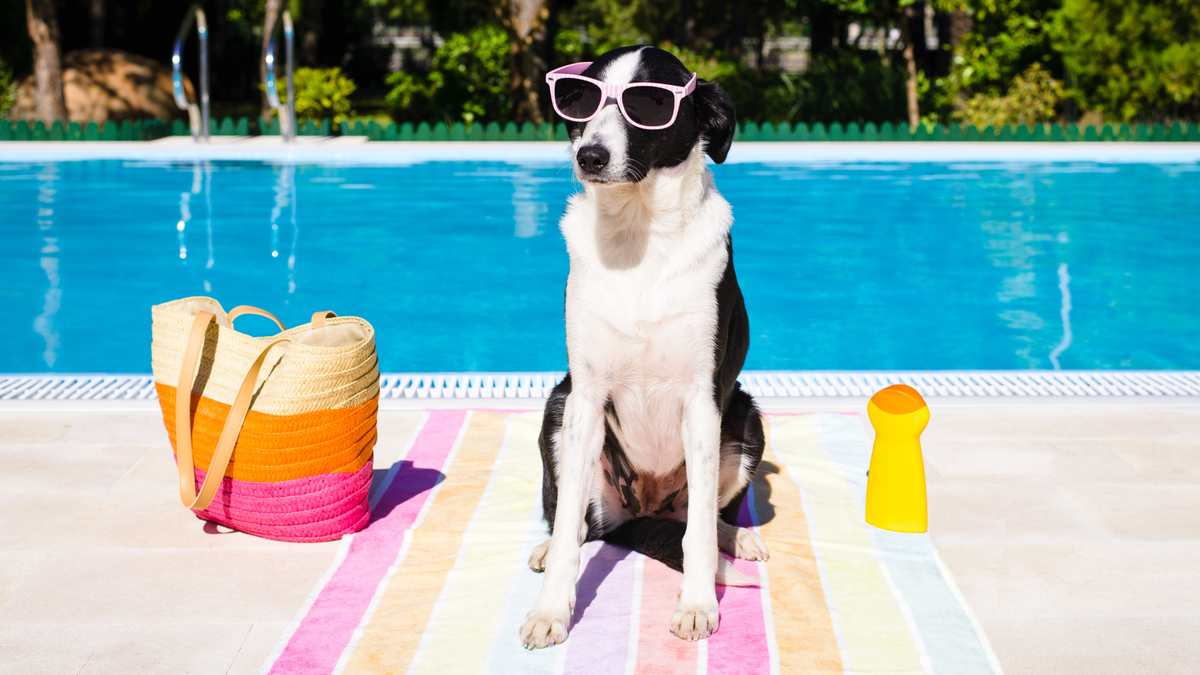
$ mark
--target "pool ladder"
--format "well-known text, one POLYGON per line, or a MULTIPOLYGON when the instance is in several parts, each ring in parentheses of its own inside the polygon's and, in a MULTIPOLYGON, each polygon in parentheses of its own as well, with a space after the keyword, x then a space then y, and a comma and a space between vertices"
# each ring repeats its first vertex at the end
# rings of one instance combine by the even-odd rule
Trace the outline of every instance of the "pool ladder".
POLYGON ((173 69, 173 89, 175 101, 179 108, 188 111, 191 131, 194 140, 207 142, 210 137, 210 106, 208 68, 208 33, 205 12, 194 2, 188 9, 175 40, 172 59, 173 69), (196 24, 199 42, 200 82, 200 97, 199 106, 187 100, 182 78, 182 51, 193 22, 196 24))
POLYGON ((288 10, 284 10, 270 29, 270 39, 268 43, 265 60, 266 72, 266 91, 269 105, 278 112, 280 122, 280 136, 284 143, 295 141, 296 133, 296 122, 293 69, 294 32, 292 18, 288 10), (279 99, 275 68, 275 38, 276 26, 282 21, 285 40, 287 100, 286 105, 282 104, 279 99))

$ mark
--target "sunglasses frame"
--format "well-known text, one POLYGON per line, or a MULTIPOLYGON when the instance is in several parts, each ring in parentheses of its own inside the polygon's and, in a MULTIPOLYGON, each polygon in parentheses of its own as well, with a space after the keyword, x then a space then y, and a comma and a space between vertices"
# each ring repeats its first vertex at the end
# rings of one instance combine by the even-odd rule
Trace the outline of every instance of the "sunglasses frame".
POLYGON ((593 64, 590 62, 580 62, 555 69, 546 75, 546 81, 550 88, 552 105, 557 114, 565 120, 580 123, 589 121, 594 118, 608 105, 610 100, 614 100, 623 117, 633 126, 646 130, 657 130, 671 127, 676 120, 682 99, 694 91, 697 83, 697 74, 693 72, 690 81, 684 87, 652 82, 633 82, 625 84, 609 84, 580 74, 593 64), (635 87, 652 87, 666 90, 674 94, 674 108, 670 121, 663 125, 649 126, 634 121, 626 110, 623 98, 625 90, 635 87), (601 93, 600 101, 595 111, 586 117, 578 118, 566 115, 558 107, 554 93, 556 82, 564 79, 581 80, 599 86, 601 93))

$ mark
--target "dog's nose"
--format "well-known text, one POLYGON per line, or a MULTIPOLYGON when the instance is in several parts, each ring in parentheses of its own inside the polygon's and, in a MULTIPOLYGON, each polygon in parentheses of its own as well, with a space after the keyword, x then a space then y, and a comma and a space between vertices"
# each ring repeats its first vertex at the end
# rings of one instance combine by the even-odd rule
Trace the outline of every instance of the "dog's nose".
POLYGON ((577 154, 577 160, 582 170, 586 172, 593 173, 601 171, 609 162, 610 158, 609 152, 603 147, 596 145, 589 145, 580 149, 577 154))

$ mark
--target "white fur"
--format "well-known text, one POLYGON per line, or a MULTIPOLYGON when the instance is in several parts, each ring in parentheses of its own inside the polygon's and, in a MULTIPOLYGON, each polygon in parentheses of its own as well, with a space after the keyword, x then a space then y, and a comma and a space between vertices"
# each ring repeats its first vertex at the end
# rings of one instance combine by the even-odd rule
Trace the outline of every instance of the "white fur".
MULTIPOLYGON (((581 545, 588 529, 584 519, 589 502, 599 508, 607 482, 597 476, 605 429, 605 404, 611 399, 618 419, 621 445, 638 474, 667 476, 685 462, 688 490, 687 527, 683 542, 685 571, 671 628, 676 635, 688 640, 705 638, 718 628, 715 588, 719 567, 722 579, 744 583, 746 578, 727 564, 718 565, 719 476, 720 420, 713 393, 714 346, 718 320, 715 291, 728 263, 726 243, 732 219, 731 207, 716 190, 699 143, 679 167, 651 170, 640 183, 584 183, 584 192, 572 197, 560 225, 571 261, 566 293, 566 342, 573 389, 566 401, 561 430, 552 441, 557 467, 558 497, 553 538, 533 551, 530 567, 546 569, 542 593, 520 630, 524 645, 533 649, 564 641, 574 606, 581 545)), ((600 144, 610 152, 610 164, 598 180, 625 172, 625 125, 616 106, 608 106, 588 124, 573 146, 600 144)), ((755 534, 726 525, 720 532, 725 545, 753 559, 765 559, 766 551, 755 534)), ((635 51, 613 62, 602 76, 608 82, 628 83, 640 57, 635 51)), ((628 518, 628 514, 600 514, 602 518, 628 518)))

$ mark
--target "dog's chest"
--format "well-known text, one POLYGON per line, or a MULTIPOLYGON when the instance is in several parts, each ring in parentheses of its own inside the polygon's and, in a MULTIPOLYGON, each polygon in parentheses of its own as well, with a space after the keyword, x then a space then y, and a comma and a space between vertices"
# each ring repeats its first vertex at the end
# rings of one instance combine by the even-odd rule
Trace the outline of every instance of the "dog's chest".
POLYGON ((713 341, 718 311, 715 289, 727 263, 726 249, 715 246, 688 260, 668 255, 647 256, 643 264, 629 270, 611 270, 595 264, 573 264, 568 283, 566 315, 567 348, 572 372, 590 380, 595 377, 610 383, 612 389, 652 389, 673 384, 687 386, 711 375, 713 364, 713 341))
POLYGON ((612 269, 577 249, 572 251, 572 265, 567 291, 566 324, 568 356, 573 378, 602 388, 611 405, 609 422, 635 471, 647 477, 674 475, 683 462, 682 415, 685 401, 694 396, 710 397, 718 310, 716 288, 728 263, 724 232, 699 231, 691 241, 684 237, 652 237, 639 264, 627 269, 612 269))

